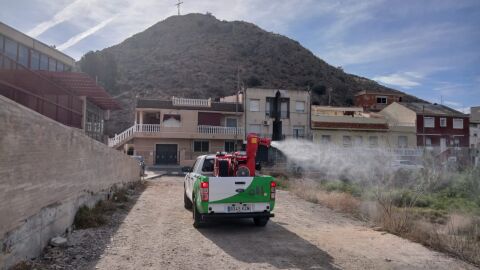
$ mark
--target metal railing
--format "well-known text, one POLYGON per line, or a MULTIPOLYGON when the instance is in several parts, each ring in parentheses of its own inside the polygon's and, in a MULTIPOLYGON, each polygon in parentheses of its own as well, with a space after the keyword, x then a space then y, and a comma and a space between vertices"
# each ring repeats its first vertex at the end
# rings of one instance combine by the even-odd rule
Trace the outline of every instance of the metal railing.
MULTIPOLYGON (((164 127, 159 124, 135 124, 121 133, 116 135, 112 138, 108 138, 108 146, 115 147, 122 143, 123 143, 134 137, 135 133, 157 133, 162 132, 163 129, 169 129, 169 127, 164 127)), ((236 127, 211 126, 205 125, 198 125, 197 128, 197 133, 205 134, 209 134, 234 135, 239 135, 240 138, 245 129, 236 127)), ((174 132, 177 133, 182 133, 181 129, 174 132)), ((172 132, 170 131, 164 131, 167 132, 172 132)))
POLYGON ((82 128, 82 115, 83 101, 73 93, 41 74, 22 65, 0 52, 0 94, 39 113, 65 125, 78 128, 82 128))

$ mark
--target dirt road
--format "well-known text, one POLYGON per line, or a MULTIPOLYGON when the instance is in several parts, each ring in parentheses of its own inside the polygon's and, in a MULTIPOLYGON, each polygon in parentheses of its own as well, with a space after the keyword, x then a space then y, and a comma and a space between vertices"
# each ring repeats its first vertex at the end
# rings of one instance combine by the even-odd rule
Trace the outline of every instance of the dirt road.
POLYGON ((277 196, 276 217, 264 228, 254 227, 252 220, 236 221, 215 224, 196 230, 192 225, 191 213, 183 208, 183 179, 179 177, 162 177, 151 182, 134 206, 112 239, 101 258, 96 265, 96 269, 270 269, 274 268, 319 269, 477 269, 472 266, 398 237, 369 229, 359 222, 320 206, 305 201, 281 190, 277 196))

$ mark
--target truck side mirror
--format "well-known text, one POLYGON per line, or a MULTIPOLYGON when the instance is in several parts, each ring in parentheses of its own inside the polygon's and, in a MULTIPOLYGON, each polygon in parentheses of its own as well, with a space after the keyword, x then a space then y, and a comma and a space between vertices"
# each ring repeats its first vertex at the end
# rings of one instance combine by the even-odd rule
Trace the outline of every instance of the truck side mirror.
POLYGON ((192 170, 190 167, 186 166, 185 166, 181 168, 182 172, 187 173, 191 172, 192 170))

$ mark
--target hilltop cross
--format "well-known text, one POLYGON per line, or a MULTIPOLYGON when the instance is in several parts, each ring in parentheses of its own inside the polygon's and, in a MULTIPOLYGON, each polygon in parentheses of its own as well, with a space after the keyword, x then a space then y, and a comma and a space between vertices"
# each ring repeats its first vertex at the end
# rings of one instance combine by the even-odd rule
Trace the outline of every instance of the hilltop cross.
POLYGON ((177 7, 178 11, 178 15, 180 16, 180 7, 182 3, 183 5, 183 2, 179 1, 181 0, 178 0, 178 3, 174 5, 178 6, 177 7))

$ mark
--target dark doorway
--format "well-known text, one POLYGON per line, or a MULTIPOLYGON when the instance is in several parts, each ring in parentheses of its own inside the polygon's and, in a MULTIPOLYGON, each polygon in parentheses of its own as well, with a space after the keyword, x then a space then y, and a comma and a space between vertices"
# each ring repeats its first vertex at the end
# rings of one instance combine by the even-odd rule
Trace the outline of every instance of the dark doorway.
POLYGON ((177 145, 175 144, 156 144, 155 161, 155 165, 159 165, 177 164, 177 145))

